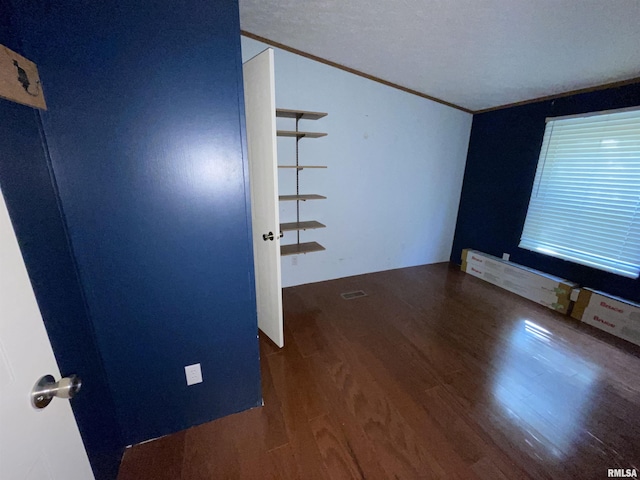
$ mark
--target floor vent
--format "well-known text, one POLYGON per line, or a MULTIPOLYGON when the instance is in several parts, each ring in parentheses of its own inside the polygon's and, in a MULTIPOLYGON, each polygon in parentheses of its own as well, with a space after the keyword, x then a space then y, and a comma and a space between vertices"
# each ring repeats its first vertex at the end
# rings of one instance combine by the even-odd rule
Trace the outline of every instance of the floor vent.
POLYGON ((361 290, 359 291, 349 292, 341 294, 341 297, 346 300, 350 300, 355 298, 364 297, 368 295, 363 291, 361 290))

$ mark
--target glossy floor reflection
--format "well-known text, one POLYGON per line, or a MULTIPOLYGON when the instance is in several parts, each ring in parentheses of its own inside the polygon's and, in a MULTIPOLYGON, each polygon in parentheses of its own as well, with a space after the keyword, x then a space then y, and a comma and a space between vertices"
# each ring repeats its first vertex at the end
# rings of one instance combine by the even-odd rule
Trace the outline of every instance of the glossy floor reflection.
POLYGON ((279 350, 262 337, 260 341, 264 406, 128 449, 121 468, 120 480, 246 478, 250 479, 453 478, 498 480, 527 478, 546 479, 607 479, 607 468, 640 468, 640 349, 460 272, 456 267, 440 264, 379 273, 284 289, 285 349, 279 350), (340 293, 364 290, 368 296, 344 301, 340 293))
POLYGON ((538 444, 560 460, 564 459, 574 442, 578 441, 578 433, 593 404, 592 388, 600 370, 598 366, 585 360, 582 355, 573 351, 569 345, 558 342, 553 333, 530 320, 516 321, 508 340, 503 361, 496 375, 493 390, 498 405, 504 409, 504 415, 522 430, 523 439, 533 448, 540 450, 538 444))

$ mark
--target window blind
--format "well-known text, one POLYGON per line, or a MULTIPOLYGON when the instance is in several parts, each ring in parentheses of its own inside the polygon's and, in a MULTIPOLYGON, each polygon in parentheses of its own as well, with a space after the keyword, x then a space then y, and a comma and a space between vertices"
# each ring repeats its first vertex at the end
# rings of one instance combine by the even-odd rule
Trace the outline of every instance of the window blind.
POLYGON ((640 271, 640 109, 636 109, 585 116, 548 119, 546 126, 531 197, 519 247, 628 277, 637 278, 640 271))

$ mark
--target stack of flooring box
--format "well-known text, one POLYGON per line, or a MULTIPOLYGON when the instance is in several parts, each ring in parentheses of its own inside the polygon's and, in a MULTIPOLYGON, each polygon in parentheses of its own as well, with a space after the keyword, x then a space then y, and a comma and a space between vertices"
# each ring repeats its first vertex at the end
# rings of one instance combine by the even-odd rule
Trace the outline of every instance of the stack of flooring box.
POLYGON ((567 280, 557 277, 504 260, 475 250, 465 249, 462 253, 462 270, 467 273, 561 313, 568 314, 571 308, 572 300, 572 292, 578 285, 567 280))
POLYGON ((564 314, 570 314, 574 318, 640 346, 640 304, 588 288, 579 289, 576 283, 529 268, 471 249, 465 249, 462 253, 462 271, 564 314))
POLYGON ((572 317, 593 326, 640 346, 640 304, 635 303, 597 291, 583 287, 580 292, 571 314, 572 317))

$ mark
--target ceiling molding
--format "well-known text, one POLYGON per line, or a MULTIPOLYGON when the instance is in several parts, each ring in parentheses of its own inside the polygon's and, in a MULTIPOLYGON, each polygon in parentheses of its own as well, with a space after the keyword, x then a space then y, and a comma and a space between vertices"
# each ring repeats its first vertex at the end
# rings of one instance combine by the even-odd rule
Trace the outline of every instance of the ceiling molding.
POLYGON ((347 72, 370 80, 401 91, 474 115, 545 101, 586 93, 640 83, 640 77, 636 77, 626 80, 611 82, 555 94, 525 100, 474 111, 446 101, 374 76, 300 50, 252 33, 242 29, 240 33, 244 36, 280 49, 347 72))
POLYGON ((637 83, 640 83, 640 77, 635 77, 630 79, 602 84, 596 86, 588 87, 561 93, 540 97, 489 108, 479 110, 472 112, 474 115, 514 107, 521 106, 534 103, 556 99, 579 94, 592 92, 629 85, 637 83))
POLYGON ((272 46, 304 57, 344 71, 373 81, 398 90, 429 100, 467 113, 474 114, 474 111, 429 95, 402 86, 348 67, 280 43, 271 40, 252 33, 245 30, 241 30, 241 34, 246 37, 253 39, 272 46))

